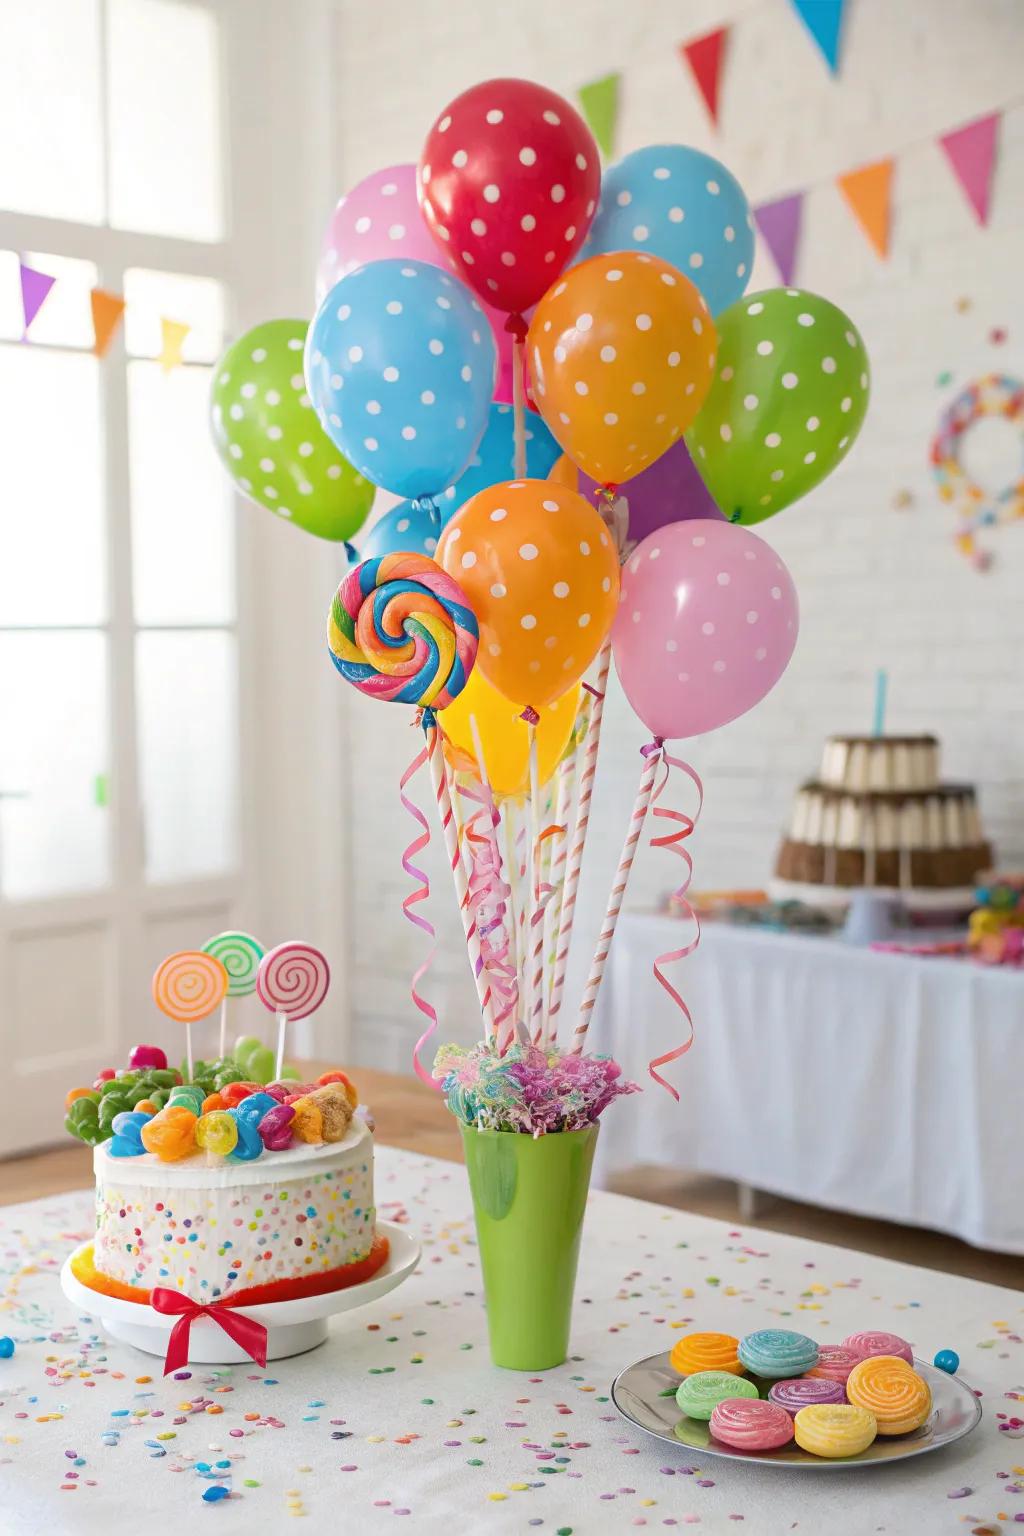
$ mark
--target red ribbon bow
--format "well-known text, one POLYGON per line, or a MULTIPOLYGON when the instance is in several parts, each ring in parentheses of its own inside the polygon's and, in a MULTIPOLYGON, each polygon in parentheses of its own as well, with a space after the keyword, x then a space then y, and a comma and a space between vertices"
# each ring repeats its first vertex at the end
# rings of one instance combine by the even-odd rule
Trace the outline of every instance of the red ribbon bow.
POLYGON ((158 1287, 151 1292, 151 1306, 164 1315, 179 1316, 170 1333, 165 1359, 164 1376, 188 1365, 191 1323, 198 1318, 207 1317, 216 1323, 262 1368, 267 1364, 267 1327, 233 1310, 231 1299, 208 1303, 197 1303, 188 1296, 170 1289, 158 1287))

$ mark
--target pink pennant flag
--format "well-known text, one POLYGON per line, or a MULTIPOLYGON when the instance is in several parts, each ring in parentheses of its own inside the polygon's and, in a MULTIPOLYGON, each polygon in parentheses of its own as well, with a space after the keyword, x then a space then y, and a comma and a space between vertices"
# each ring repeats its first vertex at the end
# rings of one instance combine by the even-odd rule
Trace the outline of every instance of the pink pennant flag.
POLYGON ((23 336, 27 337, 31 326, 54 284, 55 278, 20 262, 20 276, 24 321, 23 336))
POLYGON ((801 226, 803 194, 798 192, 754 209, 754 218, 758 229, 777 267, 782 284, 786 287, 792 283, 795 271, 801 226))
POLYGON ((939 142, 980 224, 984 226, 988 222, 990 194, 994 167, 997 138, 1001 114, 997 112, 975 120, 963 127, 941 136, 939 142))

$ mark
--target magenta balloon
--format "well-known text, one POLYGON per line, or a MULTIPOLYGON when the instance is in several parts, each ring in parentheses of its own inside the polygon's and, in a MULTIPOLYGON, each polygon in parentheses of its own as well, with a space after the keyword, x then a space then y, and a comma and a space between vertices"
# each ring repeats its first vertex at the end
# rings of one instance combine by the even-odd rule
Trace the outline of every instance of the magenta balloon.
MULTIPOLYGON (((402 164, 382 169, 365 178, 338 202, 324 235, 316 278, 316 298, 318 307, 329 290, 346 274, 372 261, 402 257, 453 271, 423 219, 417 196, 415 164, 402 164)), ((480 306, 493 332, 498 351, 498 369, 494 398, 503 404, 512 402, 512 337, 505 329, 505 315, 484 304, 480 306)))
POLYGON ((615 668, 631 706, 656 737, 675 740, 709 732, 746 713, 762 700, 780 679, 792 656, 798 632, 798 599, 790 574, 772 547, 747 529, 720 519, 668 524, 647 537, 627 560, 622 571, 620 604, 612 633, 615 668))
MULTIPOLYGON (((684 441, 680 440, 652 464, 621 487, 620 494, 626 498, 629 508, 628 537, 633 546, 638 544, 652 532, 668 523, 698 519, 725 519, 703 481, 684 441)), ((580 492, 592 501, 598 484, 580 472, 580 492)))

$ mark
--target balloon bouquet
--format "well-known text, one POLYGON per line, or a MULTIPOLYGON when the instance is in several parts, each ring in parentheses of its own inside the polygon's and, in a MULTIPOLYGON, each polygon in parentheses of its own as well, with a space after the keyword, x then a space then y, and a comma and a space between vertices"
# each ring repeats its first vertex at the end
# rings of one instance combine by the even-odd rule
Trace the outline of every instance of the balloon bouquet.
MULTIPOLYGON (((258 327, 233 345, 215 374, 212 426, 224 464, 249 497, 321 537, 347 542, 368 514, 375 486, 403 499, 370 530, 331 604, 328 645, 336 669, 367 696, 413 706, 426 735, 400 789, 419 830, 403 860, 418 886, 404 903, 408 917, 433 936, 422 907, 430 888, 416 860, 429 838, 429 823, 407 792, 414 773, 427 763, 478 995, 484 1040, 474 1053, 444 1048, 436 1063, 450 1104, 469 1125, 535 1131, 587 1125, 625 1085, 583 1050, 634 857, 649 814, 665 829, 651 841, 683 858, 695 818, 659 803, 673 768, 701 781, 665 744, 713 730, 754 708, 784 673, 798 638, 795 585, 773 549, 749 529, 811 491, 841 460, 858 434, 868 400, 868 362, 857 328, 829 301, 792 287, 744 296, 753 260, 753 225, 743 190, 720 162, 685 145, 649 145, 602 172, 596 143, 577 111, 555 92, 528 81, 501 78, 472 87, 447 106, 429 130, 418 165, 391 166, 363 180, 339 203, 325 239, 312 324, 281 320, 258 327), (581 1003, 561 1047, 558 1026, 612 658, 625 695, 653 736, 643 750, 638 792, 581 1003)), ((418 987, 412 993, 429 1026, 414 1052, 417 1072, 436 1085, 419 1056, 437 1018, 418 987)), ((697 940, 656 962, 658 978, 690 1019, 663 966, 691 951, 697 940)), ((686 1051, 690 1040, 649 1064, 653 1077, 679 1096, 658 1069, 686 1051)))

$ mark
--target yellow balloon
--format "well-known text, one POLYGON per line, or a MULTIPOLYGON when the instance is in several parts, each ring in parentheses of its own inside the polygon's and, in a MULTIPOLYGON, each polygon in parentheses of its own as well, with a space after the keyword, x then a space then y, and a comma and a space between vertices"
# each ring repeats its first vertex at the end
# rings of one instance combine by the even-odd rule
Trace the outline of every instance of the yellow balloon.
MULTIPOLYGON (((475 668, 461 693, 444 711, 440 718, 444 731, 456 750, 453 763, 455 767, 466 766, 466 757, 476 762, 470 718, 475 717, 485 756, 488 775, 494 793, 508 796, 524 793, 529 786, 528 736, 526 723, 521 719, 522 708, 505 697, 475 668)), ((538 708, 537 740, 540 784, 546 783, 559 763, 571 736, 582 691, 577 684, 551 703, 538 708)))

